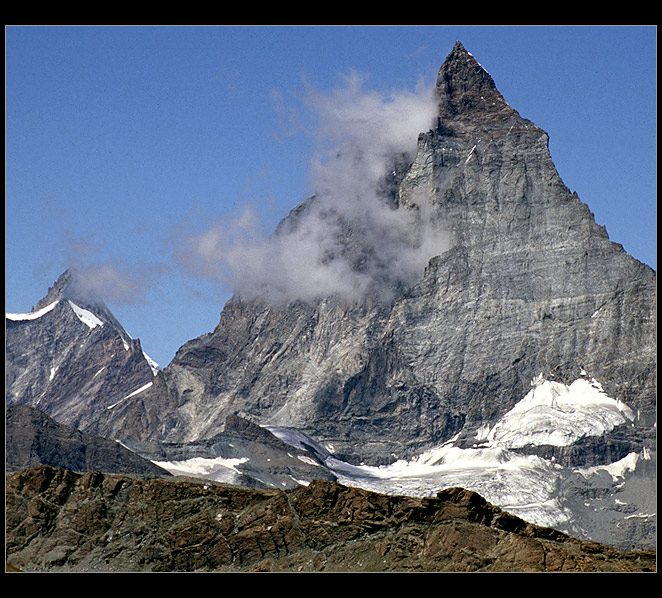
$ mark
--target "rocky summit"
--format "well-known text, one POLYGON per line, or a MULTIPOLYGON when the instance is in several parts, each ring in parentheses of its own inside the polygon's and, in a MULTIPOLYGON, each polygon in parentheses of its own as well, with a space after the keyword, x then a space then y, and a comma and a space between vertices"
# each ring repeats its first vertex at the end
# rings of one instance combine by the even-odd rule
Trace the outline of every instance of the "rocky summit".
MULTIPOLYGON (((458 41, 439 70, 434 91, 436 114, 414 140, 412 151, 393 151, 378 178, 362 180, 368 198, 334 195, 323 189, 294 208, 273 233, 274 253, 316 276, 305 286, 287 285, 288 277, 238 287, 213 331, 182 345, 170 365, 154 371, 140 349, 99 302, 77 296, 65 277, 30 314, 7 315, 7 404, 36 406, 61 422, 122 443, 169 471, 259 488, 282 501, 287 494, 320 478, 380 494, 407 495, 423 502, 443 489, 461 486, 529 522, 625 549, 656 546, 656 273, 611 240, 586 205, 563 183, 549 152, 547 133, 518 113, 499 92, 493 78, 458 41), (324 281, 341 282, 332 293, 324 281)), ((361 153, 349 149, 343 165, 361 162, 361 153)), ((332 180, 344 181, 342 169, 332 180)))
MULTIPOLYGON (((490 76, 458 42, 441 68, 437 80, 439 115, 434 129, 420 133, 416 154, 392 172, 387 200, 412 217, 412 227, 423 217, 453 242, 441 255, 432 255, 417 281, 409 285, 391 285, 389 295, 369 294, 357 301, 338 296, 276 304, 259 298, 236 295, 225 305, 217 329, 184 345, 150 388, 119 405, 99 431, 111 437, 179 441, 210 437, 223 429, 227 415, 236 411, 261 424, 296 427, 333 446, 340 456, 356 462, 382 463, 417 452, 495 422, 525 396, 537 375, 569 384, 584 372, 600 382, 608 396, 617 397, 635 411, 637 424, 649 428, 655 423, 656 373, 656 276, 654 270, 632 258, 597 225, 588 207, 563 184, 548 151, 548 135, 506 103, 490 76)), ((358 269, 367 250, 357 242, 356 222, 343 223, 344 249, 358 269)), ((319 198, 312 198, 293 211, 277 234, 300 226, 319 198)))
POLYGON ((61 423, 83 430, 93 431, 98 420, 106 418, 110 408, 136 390, 152 383, 158 367, 143 351, 139 339, 133 339, 116 319, 103 301, 80 286, 74 273, 67 269, 28 314, 6 314, 6 329, 5 384, 7 405, 31 405, 47 413, 61 423))
POLYGON ((434 497, 422 499, 381 495, 321 480, 294 490, 252 490, 215 484, 89 472, 84 475, 43 466, 12 474, 7 481, 7 543, 9 563, 18 570, 60 572, 91 571, 158 572, 179 571, 325 571, 329 572, 446 571, 492 571, 639 572, 655 570, 655 555, 652 551, 624 552, 592 542, 579 542, 555 530, 534 526, 491 505, 475 493, 459 488, 446 489, 434 497))

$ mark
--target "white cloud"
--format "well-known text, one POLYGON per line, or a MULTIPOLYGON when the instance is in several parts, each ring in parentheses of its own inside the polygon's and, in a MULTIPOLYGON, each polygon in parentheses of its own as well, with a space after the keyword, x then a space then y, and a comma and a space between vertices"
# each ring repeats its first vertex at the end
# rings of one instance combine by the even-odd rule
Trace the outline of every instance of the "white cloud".
POLYGON ((448 235, 423 214, 424 202, 418 211, 399 208, 387 196, 383 187, 397 161, 414 158, 419 134, 432 128, 437 114, 437 103, 432 89, 383 94, 364 89, 364 80, 354 72, 345 79, 344 86, 327 95, 311 89, 307 99, 309 108, 317 115, 318 125, 315 136, 317 150, 311 162, 310 172, 315 198, 292 220, 284 224, 272 235, 265 235, 255 209, 248 205, 231 218, 216 221, 204 231, 179 240, 174 256, 189 273, 221 281, 245 297, 260 297, 274 301, 311 300, 337 293, 353 300, 369 292, 384 294, 394 284, 411 283, 420 278, 429 259, 449 248, 448 235))
POLYGON ((71 290, 74 296, 84 298, 91 301, 102 299, 111 303, 126 304, 137 304, 145 302, 145 297, 148 290, 153 284, 155 280, 162 272, 162 268, 154 266, 139 266, 135 265, 124 267, 120 264, 108 262, 102 263, 98 262, 89 264, 84 266, 78 265, 71 268, 72 275, 71 290))

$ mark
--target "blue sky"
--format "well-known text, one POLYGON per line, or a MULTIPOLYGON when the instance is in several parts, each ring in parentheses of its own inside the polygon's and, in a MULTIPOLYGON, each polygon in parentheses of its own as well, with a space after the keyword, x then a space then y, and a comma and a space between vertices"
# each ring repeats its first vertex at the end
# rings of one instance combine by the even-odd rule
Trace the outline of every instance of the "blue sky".
POLYGON ((182 267, 182 241, 207 230, 214 223, 237 216, 248 205, 262 230, 269 232, 292 208, 313 192, 310 165, 318 142, 315 117, 304 102, 312 90, 331 98, 351 71, 365 76, 364 90, 387 94, 429 85, 457 39, 461 41, 491 75, 508 103, 550 134, 550 153, 565 184, 587 203, 600 225, 633 256, 656 269, 656 27, 355 26, 351 27, 6 27, 6 312, 27 312, 68 265, 98 271, 111 310, 154 360, 165 366, 184 342, 214 329, 232 288, 216 279, 198 276, 182 267))

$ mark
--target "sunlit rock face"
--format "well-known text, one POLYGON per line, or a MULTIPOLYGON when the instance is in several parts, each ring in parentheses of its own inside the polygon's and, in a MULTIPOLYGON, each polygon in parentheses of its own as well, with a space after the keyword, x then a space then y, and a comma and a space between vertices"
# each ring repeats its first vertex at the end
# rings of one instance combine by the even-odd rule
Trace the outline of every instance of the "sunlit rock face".
MULTIPOLYGON (((375 281, 362 298, 337 296, 277 303, 238 294, 225 306, 216 330, 184 345, 151 388, 120 406, 106 431, 109 435, 179 441, 209 437, 222 430, 227 415, 238 411, 262 424, 298 427, 333 445, 341 456, 357 461, 382 462, 414 454, 453 437, 456 433, 495 422, 525 396, 534 377, 543 372, 549 379, 570 385, 584 371, 601 384, 608 395, 623 402, 636 413, 636 424, 652 426, 655 412, 655 271, 633 259, 596 224, 588 207, 564 185, 549 155, 547 134, 507 105, 490 76, 459 43, 439 71, 437 85, 438 117, 430 129, 419 134, 417 150, 406 162, 386 172, 389 205, 408 216, 411 227, 436 227, 441 243, 430 254, 417 276, 409 281, 387 277, 388 292, 375 281)), ((358 271, 371 256, 358 222, 343 221, 344 249, 358 271)), ((322 198, 312 198, 294 211, 278 229, 282 235, 306 225, 306 216, 322 198)))
MULTIPOLYGON (((522 116, 503 98, 489 74, 459 42, 439 70, 435 89, 436 115, 426 130, 417 131, 413 152, 397 153, 370 192, 379 209, 338 207, 322 192, 298 205, 275 231, 273 246, 282 260, 268 261, 273 275, 261 296, 257 284, 240 288, 223 309, 217 329, 183 345, 171 363, 152 379, 117 394, 122 400, 104 405, 105 417, 95 419, 94 430, 102 436, 138 443, 199 443, 223 433, 228 417, 236 414, 291 440, 294 430, 309 437, 330 478, 384 492, 429 495, 443 487, 464 486, 534 522, 612 543, 646 545, 655 539, 654 491, 656 398, 656 273, 612 242, 581 199, 565 186, 549 154, 547 133, 522 116), (331 243, 320 252, 311 238, 331 243), (328 292, 328 281, 345 283, 328 292)), ((263 271, 265 267, 251 263, 246 253, 246 271, 263 271)))

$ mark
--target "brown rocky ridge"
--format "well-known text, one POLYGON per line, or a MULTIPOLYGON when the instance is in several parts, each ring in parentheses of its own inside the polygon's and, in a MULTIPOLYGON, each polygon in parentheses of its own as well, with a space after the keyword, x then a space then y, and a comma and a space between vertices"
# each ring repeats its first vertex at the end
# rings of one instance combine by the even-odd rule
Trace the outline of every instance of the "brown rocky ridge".
POLYGON ((258 490, 194 481, 89 472, 81 474, 44 465, 10 474, 7 478, 7 566, 29 572, 58 571, 154 572, 233 571, 417 572, 506 571, 610 572, 656 571, 655 551, 625 552, 593 542, 577 540, 555 530, 532 525, 488 503, 476 493, 459 488, 445 489, 430 499, 383 495, 322 480, 293 490, 258 490))

